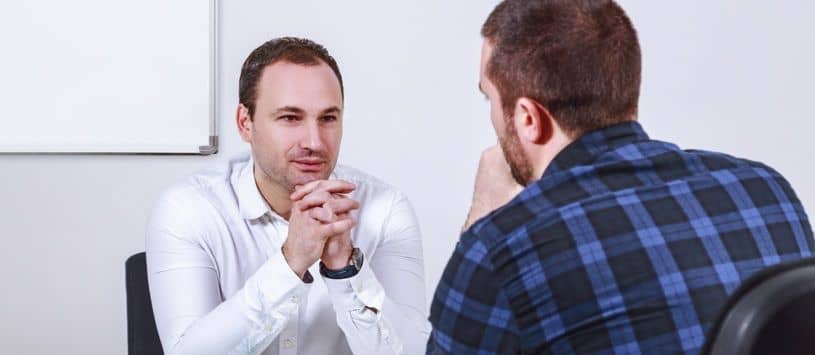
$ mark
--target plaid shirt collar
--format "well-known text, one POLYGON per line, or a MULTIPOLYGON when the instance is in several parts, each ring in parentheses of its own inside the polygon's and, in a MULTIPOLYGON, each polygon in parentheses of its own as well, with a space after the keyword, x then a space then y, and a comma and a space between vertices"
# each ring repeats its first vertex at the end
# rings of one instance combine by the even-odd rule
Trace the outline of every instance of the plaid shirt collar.
POLYGON ((639 123, 632 121, 614 125, 587 133, 582 136, 571 143, 559 153, 545 170, 542 179, 556 175, 561 172, 569 170, 577 166, 586 165, 596 160, 599 155, 624 145, 640 141, 648 140, 649 138, 639 123))

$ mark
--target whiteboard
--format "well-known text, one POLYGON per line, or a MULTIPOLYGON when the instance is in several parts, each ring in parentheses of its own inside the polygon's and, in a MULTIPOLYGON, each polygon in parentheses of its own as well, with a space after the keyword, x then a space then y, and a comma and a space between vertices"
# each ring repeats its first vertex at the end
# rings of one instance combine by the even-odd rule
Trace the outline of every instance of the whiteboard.
POLYGON ((27 0, 0 2, 0 149, 0 153, 40 153, 211 154, 217 151, 215 54, 217 26, 217 0, 150 0, 128 1, 90 0, 27 0))

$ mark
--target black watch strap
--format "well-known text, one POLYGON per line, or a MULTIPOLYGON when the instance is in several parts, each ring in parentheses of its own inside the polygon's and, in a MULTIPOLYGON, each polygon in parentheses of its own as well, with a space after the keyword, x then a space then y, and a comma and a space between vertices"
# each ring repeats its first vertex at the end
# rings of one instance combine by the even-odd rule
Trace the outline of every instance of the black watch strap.
POLYGON ((359 248, 354 248, 350 260, 349 265, 341 269, 336 270, 328 269, 322 261, 320 263, 320 272, 322 276, 331 279, 346 279, 357 275, 362 267, 364 259, 364 256, 359 248))

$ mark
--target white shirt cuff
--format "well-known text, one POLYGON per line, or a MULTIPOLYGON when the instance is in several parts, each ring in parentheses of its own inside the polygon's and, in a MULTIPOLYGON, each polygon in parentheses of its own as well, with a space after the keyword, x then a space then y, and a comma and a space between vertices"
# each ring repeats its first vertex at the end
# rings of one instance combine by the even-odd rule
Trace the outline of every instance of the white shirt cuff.
POLYGON ((377 313, 381 313, 383 304, 385 299, 385 293, 383 288, 369 267, 367 263, 364 263, 358 274, 350 278, 337 280, 323 277, 328 290, 335 305, 346 311, 361 310, 367 307, 376 310, 377 313))

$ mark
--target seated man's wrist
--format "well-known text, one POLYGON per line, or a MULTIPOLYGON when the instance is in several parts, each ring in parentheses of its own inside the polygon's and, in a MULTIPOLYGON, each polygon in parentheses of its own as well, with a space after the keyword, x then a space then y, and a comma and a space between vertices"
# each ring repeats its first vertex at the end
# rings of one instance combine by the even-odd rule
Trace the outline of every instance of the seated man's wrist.
POLYGON ((361 268, 363 263, 363 256, 361 250, 357 248, 352 248, 349 257, 343 262, 332 261, 334 263, 329 263, 324 260, 320 262, 320 273, 325 277, 332 279, 343 279, 355 276, 361 268))
POLYGON ((332 270, 336 270, 344 268, 350 264, 350 261, 352 250, 349 249, 348 253, 341 257, 327 258, 320 260, 327 268, 332 270))
POLYGON ((286 253, 285 243, 281 248, 281 254, 291 270, 305 283, 312 283, 313 279, 312 275, 309 273, 308 268, 298 264, 292 260, 290 260, 286 253))

